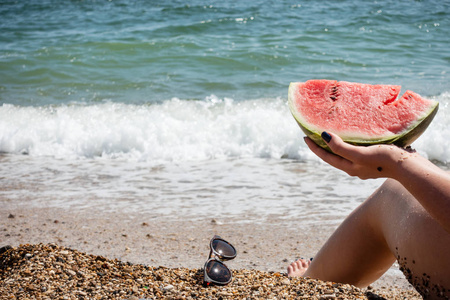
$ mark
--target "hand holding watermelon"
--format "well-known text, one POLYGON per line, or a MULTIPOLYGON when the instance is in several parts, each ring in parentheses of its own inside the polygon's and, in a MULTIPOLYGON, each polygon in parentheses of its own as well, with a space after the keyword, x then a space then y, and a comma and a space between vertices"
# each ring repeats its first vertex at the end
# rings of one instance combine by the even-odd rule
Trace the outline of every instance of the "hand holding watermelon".
POLYGON ((378 178, 385 177, 395 178, 398 168, 398 164, 407 159, 419 157, 417 153, 411 153, 399 147, 391 145, 375 145, 366 147, 360 146, 354 146, 343 141, 339 136, 332 133, 323 132, 321 136, 333 153, 327 151, 320 147, 313 141, 309 137, 305 137, 305 142, 312 151, 323 160, 333 166, 345 172, 351 176, 356 176, 362 179, 378 178))

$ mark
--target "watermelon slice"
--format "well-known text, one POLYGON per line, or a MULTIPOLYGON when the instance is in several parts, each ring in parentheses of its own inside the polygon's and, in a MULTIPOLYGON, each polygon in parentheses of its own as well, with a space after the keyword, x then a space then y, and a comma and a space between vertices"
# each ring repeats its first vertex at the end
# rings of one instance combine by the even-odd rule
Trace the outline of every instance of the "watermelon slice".
POLYGON ((393 144, 403 147, 408 146, 422 134, 431 122, 438 110, 438 102, 425 99, 411 91, 406 91, 401 98, 397 98, 402 87, 394 85, 376 85, 328 80, 310 80, 305 82, 294 82, 290 84, 288 99, 290 110, 303 131, 321 147, 328 148, 320 136, 323 131, 328 131, 337 134, 346 142, 357 145, 388 144, 393 144))

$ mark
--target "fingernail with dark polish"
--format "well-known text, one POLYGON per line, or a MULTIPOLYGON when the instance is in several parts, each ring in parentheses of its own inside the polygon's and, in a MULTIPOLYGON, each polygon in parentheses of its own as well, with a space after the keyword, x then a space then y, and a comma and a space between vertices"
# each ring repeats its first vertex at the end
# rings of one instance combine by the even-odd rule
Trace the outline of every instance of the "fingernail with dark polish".
POLYGON ((322 132, 321 136, 324 141, 328 143, 330 142, 332 138, 330 134, 329 134, 325 131, 323 132, 322 132))

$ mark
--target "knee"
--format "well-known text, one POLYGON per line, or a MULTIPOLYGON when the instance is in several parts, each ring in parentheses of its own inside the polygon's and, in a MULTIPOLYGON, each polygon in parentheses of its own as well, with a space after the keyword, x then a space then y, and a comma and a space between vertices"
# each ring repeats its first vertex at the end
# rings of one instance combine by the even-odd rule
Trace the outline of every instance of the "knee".
POLYGON ((382 184, 381 189, 384 191, 382 192, 388 193, 395 194, 407 192, 407 191, 403 186, 402 184, 401 184, 397 181, 393 179, 388 179, 382 184))
POLYGON ((398 181, 391 179, 387 179, 380 188, 375 198, 377 198, 378 202, 377 204, 380 210, 381 214, 382 221, 391 223, 400 218, 408 211, 411 204, 412 196, 398 181))
POLYGON ((414 197, 396 180, 388 179, 368 198, 364 204, 367 216, 374 228, 378 228, 384 234, 397 224, 402 220, 402 218, 410 212, 412 207, 416 206, 414 197))
POLYGON ((385 208, 392 208, 402 204, 407 198, 408 200, 413 196, 397 181, 392 179, 388 179, 369 197, 368 202, 373 203, 376 207, 385 208))

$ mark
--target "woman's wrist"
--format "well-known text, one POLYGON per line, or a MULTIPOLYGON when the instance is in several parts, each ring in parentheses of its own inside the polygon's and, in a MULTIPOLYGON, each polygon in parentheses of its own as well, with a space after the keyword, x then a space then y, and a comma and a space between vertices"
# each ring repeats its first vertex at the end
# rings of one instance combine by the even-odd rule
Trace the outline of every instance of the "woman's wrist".
POLYGON ((404 149, 390 146, 387 160, 388 168, 387 177, 391 178, 403 183, 405 179, 407 180, 411 173, 417 171, 424 164, 430 163, 418 154, 414 152, 410 152, 404 149))
POLYGON ((416 184, 420 177, 426 177, 436 172, 440 172, 441 170, 428 160, 417 153, 414 152, 412 153, 405 150, 401 149, 392 160, 392 178, 398 181, 408 189, 408 186, 416 184))

